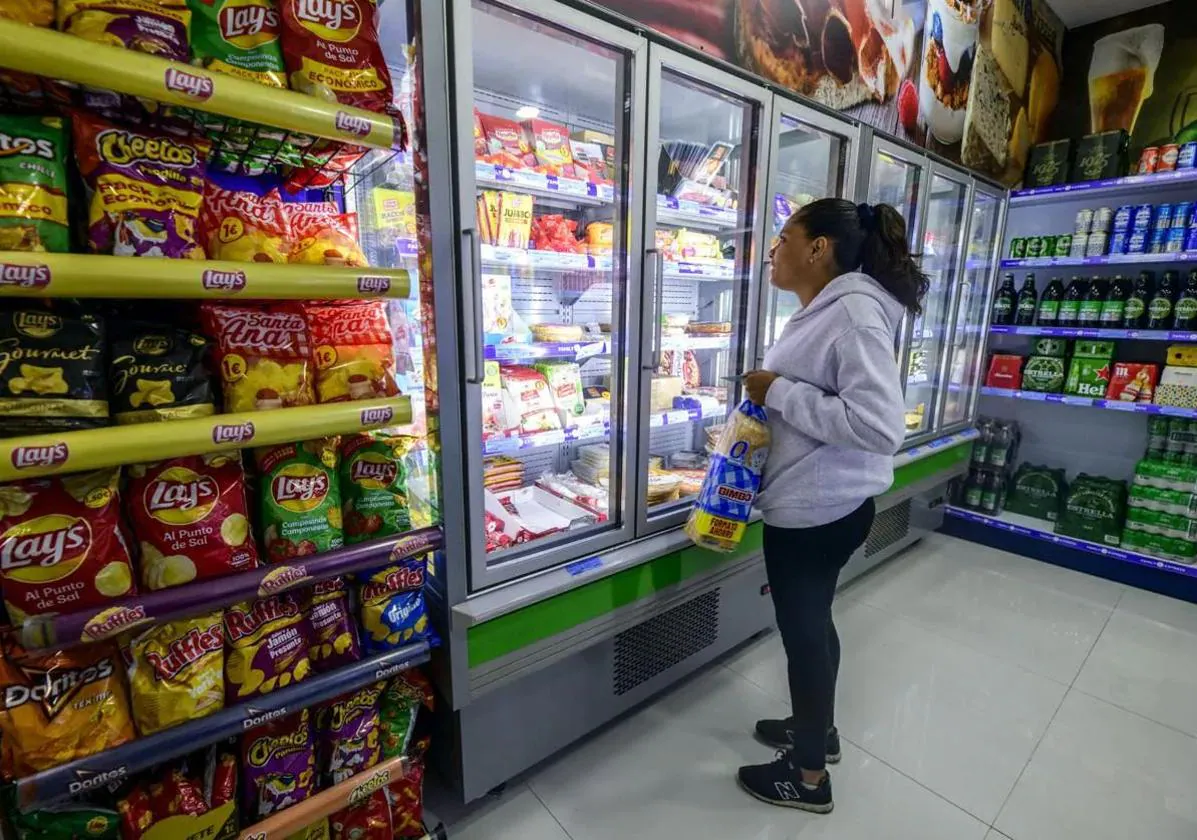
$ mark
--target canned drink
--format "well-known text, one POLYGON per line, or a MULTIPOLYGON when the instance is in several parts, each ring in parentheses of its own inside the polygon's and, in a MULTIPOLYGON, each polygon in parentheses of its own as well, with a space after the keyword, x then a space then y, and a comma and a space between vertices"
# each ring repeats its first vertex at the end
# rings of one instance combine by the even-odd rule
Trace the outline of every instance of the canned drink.
POLYGON ((1026 250, 1027 240, 1023 237, 1017 237, 1012 239, 1010 249, 1010 258, 1015 259, 1024 259, 1026 256, 1026 250))
POLYGON ((1090 232, 1104 232, 1108 233, 1112 223, 1114 212, 1112 208, 1108 206, 1101 206, 1094 209, 1090 228, 1090 232))
POLYGON ((1192 203, 1187 201, 1174 204, 1171 222, 1171 227, 1176 228, 1183 229, 1187 227, 1192 210, 1192 203))
POLYGON ((1131 223, 1131 233, 1141 232, 1146 234, 1150 231, 1154 214, 1154 207, 1150 204, 1143 204, 1135 206, 1132 212, 1131 223))
POLYGON ((1183 229, 1173 227, 1167 233, 1164 248, 1164 253, 1183 253, 1187 232, 1183 229))
POLYGON ((1092 227, 1095 213, 1092 209, 1084 208, 1077 212, 1075 220, 1075 233, 1080 234, 1085 234, 1089 232, 1092 227))
POLYGON ((1114 233, 1108 240, 1109 246, 1108 250, 1104 251, 1100 254, 1094 254, 1087 252, 1087 256, 1095 256, 1102 255, 1107 253, 1113 255, 1124 254, 1127 252, 1127 248, 1130 235, 1125 233, 1114 233))
POLYGON ((1073 235, 1063 234, 1055 237, 1054 249, 1050 255, 1061 258, 1070 256, 1072 247, 1073 235))
POLYGON ((1091 232, 1087 238, 1085 254, 1086 257, 1094 257, 1106 255, 1110 237, 1107 233, 1101 232, 1091 232))
POLYGON ((1122 205, 1113 214, 1110 232, 1114 233, 1123 232, 1129 232, 1134 211, 1134 206, 1130 205, 1122 205))
POLYGON ((1152 231, 1160 231, 1168 229, 1171 224, 1172 215, 1174 211, 1174 205, 1170 204, 1161 204, 1156 207, 1155 216, 1153 222, 1152 231))
POLYGON ((1157 229, 1152 232, 1151 240, 1150 253, 1157 254, 1165 252, 1168 236, 1171 230, 1165 229, 1157 229))
POLYGON ((1137 231, 1132 233, 1128 239, 1125 253, 1130 254, 1143 254, 1147 252, 1150 244, 1150 234, 1143 231, 1137 231))
POLYGON ((1044 254, 1044 237, 1038 236, 1032 236, 1027 238, 1026 243, 1026 258, 1030 259, 1041 258, 1044 254))
POLYGON ((1168 144, 1160 147, 1159 152, 1159 160, 1156 169, 1157 172, 1168 172, 1177 170, 1180 147, 1176 144, 1168 144))
POLYGON ((1142 175, 1151 174, 1156 172, 1160 156, 1160 151, 1159 147, 1149 146, 1143 149, 1137 168, 1137 174, 1142 175))
POLYGON ((1168 417, 1158 416, 1149 416, 1148 423, 1149 438, 1148 443, 1148 458, 1158 458, 1163 455, 1167 444, 1168 434, 1168 417))
POLYGON ((1191 141, 1182 145, 1179 152, 1177 164, 1177 169, 1192 169, 1197 167, 1197 141, 1191 141))
POLYGON ((1089 237, 1094 234, 1075 234, 1072 238, 1069 256, 1073 258, 1085 258, 1089 237))
POLYGON ((1054 256, 1057 236, 1055 235, 1045 235, 1041 237, 1042 242, 1041 247, 1041 257, 1048 258, 1054 256))
POLYGON ((1192 252, 1197 251, 1197 227, 1193 227, 1191 226, 1186 233, 1184 245, 1184 252, 1192 252))

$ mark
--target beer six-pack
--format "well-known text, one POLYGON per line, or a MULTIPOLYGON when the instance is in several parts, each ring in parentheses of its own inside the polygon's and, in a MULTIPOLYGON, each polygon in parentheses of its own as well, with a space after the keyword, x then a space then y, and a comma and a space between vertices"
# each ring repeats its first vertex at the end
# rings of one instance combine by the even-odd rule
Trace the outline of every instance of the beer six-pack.
POLYGON ((1016 237, 1011 240, 1009 256, 1013 259, 1063 258, 1089 258, 1113 255, 1180 253, 1197 252, 1197 214, 1192 201, 1155 204, 1146 203, 1079 209, 1076 215, 1073 233, 1016 237))

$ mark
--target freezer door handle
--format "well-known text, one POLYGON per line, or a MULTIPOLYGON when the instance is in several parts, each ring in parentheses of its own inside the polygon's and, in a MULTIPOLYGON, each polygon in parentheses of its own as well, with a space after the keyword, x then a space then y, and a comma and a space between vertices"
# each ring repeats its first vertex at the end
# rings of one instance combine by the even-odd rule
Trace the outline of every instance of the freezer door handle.
POLYGON ((775 322, 778 297, 777 290, 771 283, 772 259, 767 259, 763 262, 762 281, 764 288, 764 292, 768 297, 768 303, 766 307, 766 318, 764 326, 765 341, 757 358, 757 367, 763 364, 765 354, 774 342, 775 322))
POLYGON ((462 263, 469 266, 468 271, 463 272, 463 281, 461 285, 463 296, 463 314, 469 318, 469 325, 466 330, 468 352, 466 356, 470 366, 466 372, 466 383, 481 386, 485 377, 484 345, 480 271, 481 261, 480 241, 476 229, 468 228, 462 231, 463 248, 462 263))
POLYGON ((663 261, 663 255, 658 249, 648 249, 645 253, 651 260, 647 263, 652 266, 653 275, 652 280, 652 287, 654 291, 654 301, 647 309, 654 319, 652 330, 644 330, 644 334, 652 342, 647 351, 642 353, 642 366, 644 370, 655 371, 660 368, 661 358, 664 269, 663 261))

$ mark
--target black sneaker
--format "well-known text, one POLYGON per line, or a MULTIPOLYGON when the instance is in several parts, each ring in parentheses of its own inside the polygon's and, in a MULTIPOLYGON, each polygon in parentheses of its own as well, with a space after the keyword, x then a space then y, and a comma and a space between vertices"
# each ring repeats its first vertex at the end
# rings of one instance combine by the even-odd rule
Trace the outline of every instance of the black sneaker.
MULTIPOLYGON (((793 719, 764 719, 757 722, 755 728, 755 735, 759 741, 769 746, 780 749, 788 749, 792 747, 793 719)), ((826 762, 830 764, 838 763, 842 756, 840 742, 837 729, 833 727, 828 733, 826 741, 826 762)))
POLYGON ((775 760, 768 764, 744 766, 738 769, 737 779, 740 787, 756 799, 772 804, 822 814, 830 813, 833 809, 832 791, 829 774, 825 774, 820 784, 814 790, 802 784, 800 771, 791 764, 791 751, 782 749, 778 751, 775 760))

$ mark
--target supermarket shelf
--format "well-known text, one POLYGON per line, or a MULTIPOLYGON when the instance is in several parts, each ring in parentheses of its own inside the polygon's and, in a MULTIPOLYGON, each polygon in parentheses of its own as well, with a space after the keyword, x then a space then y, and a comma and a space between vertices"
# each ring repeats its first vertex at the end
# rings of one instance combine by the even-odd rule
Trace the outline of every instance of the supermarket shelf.
POLYGON ((1015 259, 1004 259, 1001 263, 1001 269, 1101 266, 1132 266, 1197 262, 1197 252, 1172 253, 1114 254, 1091 257, 1054 257, 1015 259))
POLYGON ((967 521, 1050 543, 1143 566, 1197 578, 1197 567, 1191 566, 1093 542, 1060 535, 1044 529, 1045 522, 1030 517, 1007 513, 994 517, 954 506, 948 506, 944 509, 948 515, 967 521))
POLYGON ((380 763, 371 768, 360 772, 340 783, 283 810, 257 823, 239 835, 239 840, 285 840, 320 819, 332 815, 345 808, 360 804, 375 792, 402 778, 405 774, 406 757, 400 756, 380 763))
MULTIPOLYGON (((483 264, 491 266, 500 265, 521 269, 537 269, 547 271, 585 271, 610 272, 613 266, 612 258, 608 256, 504 247, 484 244, 479 247, 483 264)), ((735 271, 735 260, 721 260, 665 260, 664 265, 664 278, 669 279, 687 279, 716 281, 733 279, 735 271)))
POLYGON ((101 79, 106 89, 304 134, 384 149, 401 149, 402 123, 398 118, 333 103, 292 91, 276 89, 232 76, 46 29, 0 19, 0 66, 33 74, 88 85, 101 79))
POLYGON ((509 363, 529 362, 541 359, 566 359, 580 361, 610 353, 610 344, 607 340, 585 341, 578 342, 544 342, 486 345, 485 350, 486 359, 509 363))
POLYGON ((1011 191, 1010 205, 1067 200, 1081 193, 1088 199, 1128 192, 1140 192, 1178 185, 1192 184, 1197 185, 1197 168, 1145 175, 1139 175, 1011 191))
MULTIPOLYGON (((484 455, 508 454, 534 448, 603 439, 610 434, 610 422, 605 420, 601 424, 597 423, 581 428, 520 434, 514 433, 489 437, 484 442, 484 455)), ((653 413, 650 417, 650 428, 657 428, 684 423, 691 423, 727 415, 726 407, 704 412, 694 409, 674 409, 669 411, 653 413)))
POLYGON ((1197 409, 1192 409, 1158 405, 1147 403, 1135 403, 1112 400, 1099 399, 1061 394, 996 388, 987 386, 981 388, 982 395, 1061 404, 1082 407, 1089 407, 1155 415, 1164 415, 1197 419, 1197 409))
POLYGON ((573 204, 595 206, 611 204, 614 198, 612 185, 596 184, 581 180, 554 176, 529 170, 512 169, 501 165, 475 161, 475 180, 478 187, 496 189, 512 189, 537 196, 568 201, 573 204))
POLYGON ((272 410, 218 415, 159 423, 137 424, 0 439, 0 481, 152 461, 170 457, 236 450, 249 446, 270 445, 411 423, 411 398, 402 396, 388 399, 345 402, 272 410))
POLYGON ((94 255, 12 252, 0 251, 0 297, 142 298, 147 299, 335 299, 369 297, 407 298, 411 289, 410 273, 403 269, 386 269, 304 266, 267 263, 143 258, 94 255))
POLYGON ((1033 326, 1005 326, 991 325, 990 332, 996 334, 1003 334, 1071 338, 1115 339, 1130 339, 1139 340, 1197 342, 1197 332, 1187 331, 1147 330, 1092 328, 1076 328, 1033 326))
POLYGON ((732 280, 735 276, 735 261, 728 259, 716 260, 665 260, 663 275, 665 279, 685 279, 718 281, 723 280, 732 280))
POLYGON ((374 682, 387 679, 403 671, 429 661, 429 645, 421 641, 381 655, 370 657, 331 672, 313 676, 301 682, 207 716, 133 741, 118 747, 23 778, 15 782, 18 806, 26 810, 122 781, 132 775, 249 729, 297 710, 312 706, 374 682))
POLYGON ((657 195, 657 223, 673 226, 682 226, 721 231, 734 229, 739 225, 738 212, 734 209, 722 209, 665 196, 657 195))
POLYGON ((915 461, 921 460, 939 451, 950 448, 975 439, 979 436, 979 431, 973 427, 956 433, 951 434, 899 451, 894 457, 894 468, 897 469, 915 461))
POLYGON ((415 557, 442 547, 443 535, 439 527, 430 527, 379 540, 363 543, 286 563, 265 564, 260 568, 184 586, 113 600, 97 611, 85 611, 30 617, 21 627, 21 643, 32 651, 99 641, 114 637, 138 626, 161 623, 212 612, 246 600, 280 593, 343 575, 415 557))
POLYGON ((731 335, 715 335, 713 336, 667 336, 662 339, 661 350, 728 350, 731 345, 731 335))

